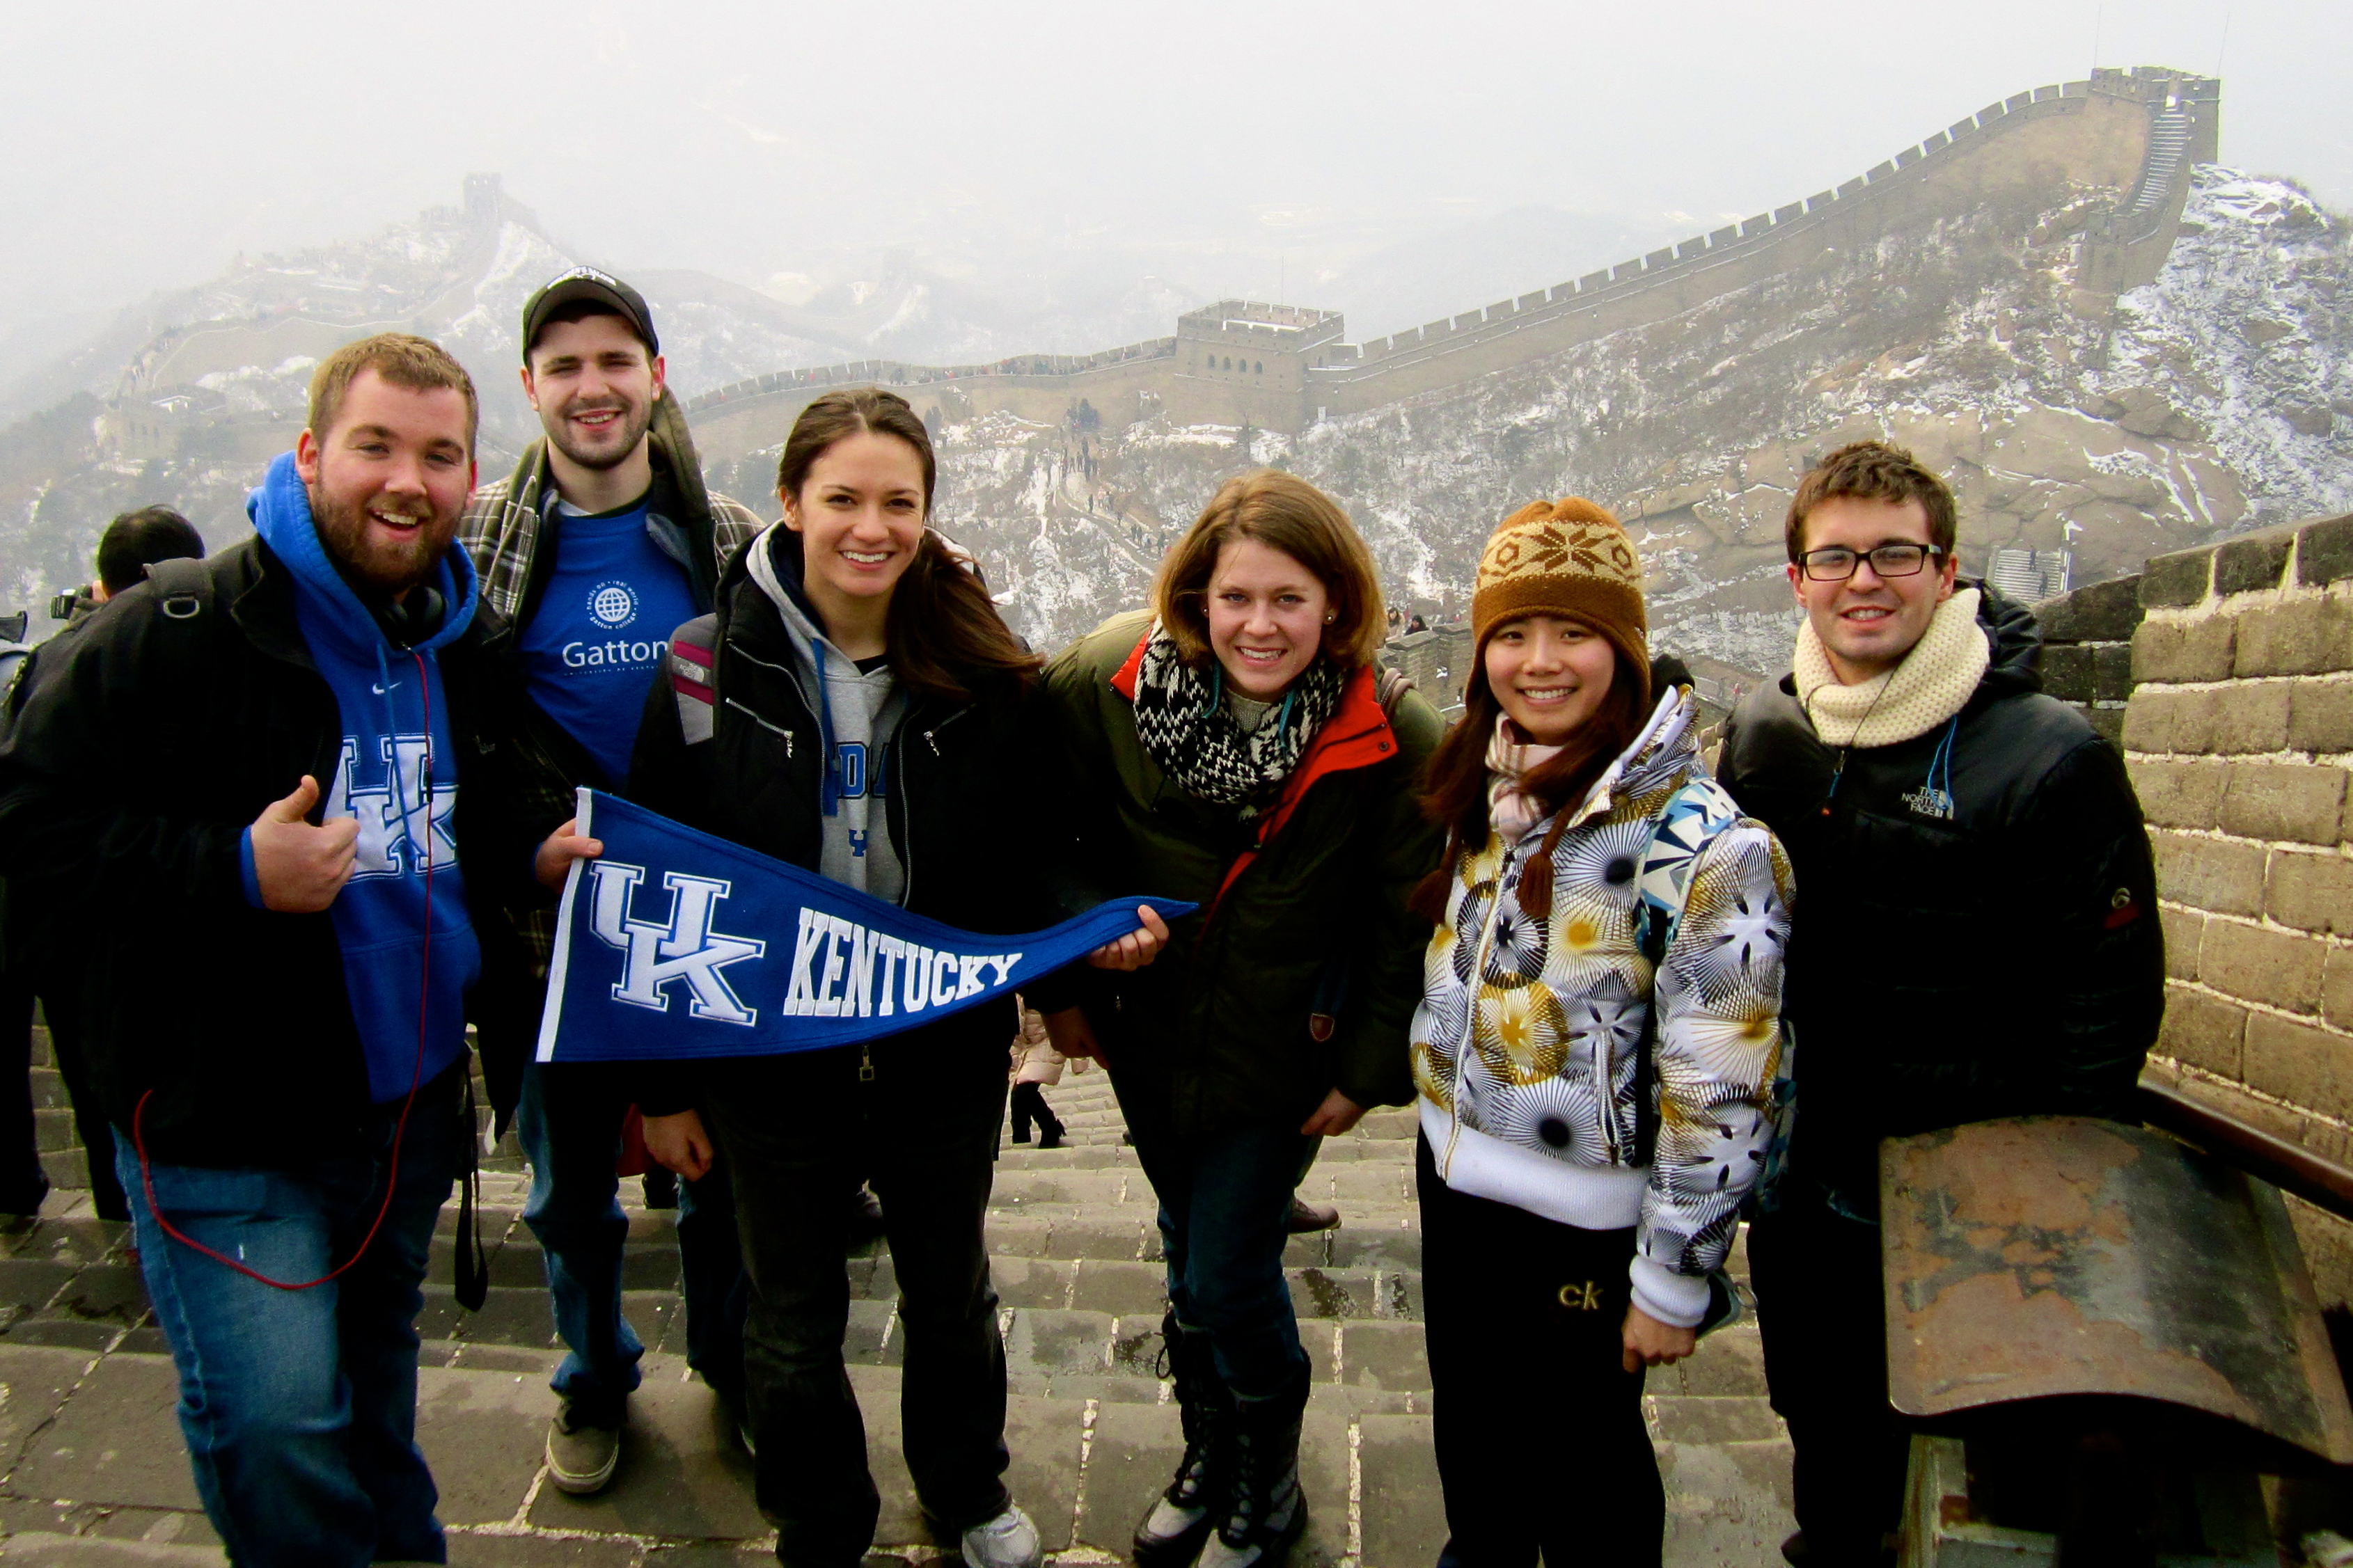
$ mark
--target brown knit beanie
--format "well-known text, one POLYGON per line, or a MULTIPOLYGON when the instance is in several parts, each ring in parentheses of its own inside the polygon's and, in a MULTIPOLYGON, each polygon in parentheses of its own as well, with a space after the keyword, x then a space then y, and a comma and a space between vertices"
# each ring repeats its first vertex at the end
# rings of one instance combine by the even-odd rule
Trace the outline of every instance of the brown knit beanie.
POLYGON ((1649 661, 1641 560, 1621 524, 1607 511, 1583 498, 1569 497, 1556 502, 1535 501, 1514 512, 1492 534, 1481 559, 1472 609, 1475 644, 1481 658, 1489 636, 1505 621, 1544 613, 1579 620, 1609 638, 1620 656, 1625 674, 1636 682, 1646 712, 1649 705, 1649 661))

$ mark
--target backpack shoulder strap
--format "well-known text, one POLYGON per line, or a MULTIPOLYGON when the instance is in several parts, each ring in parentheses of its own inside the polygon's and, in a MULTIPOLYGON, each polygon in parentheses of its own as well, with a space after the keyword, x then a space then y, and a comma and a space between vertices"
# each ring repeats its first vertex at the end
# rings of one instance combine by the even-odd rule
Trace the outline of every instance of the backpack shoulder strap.
POLYGON ((1389 666, 1379 666, 1377 684, 1377 697, 1385 712, 1393 719, 1396 715, 1397 706, 1406 692, 1414 689, 1416 683, 1400 670, 1389 666))
POLYGON ((676 628, 671 636, 668 662, 669 676, 684 742, 691 746, 711 740, 715 732, 716 686, 719 632, 717 614, 705 614, 676 628))
POLYGON ((152 563, 147 567, 147 579, 154 587, 161 613, 166 619, 177 621, 198 620, 214 603, 214 580, 207 563, 202 559, 176 558, 152 563))

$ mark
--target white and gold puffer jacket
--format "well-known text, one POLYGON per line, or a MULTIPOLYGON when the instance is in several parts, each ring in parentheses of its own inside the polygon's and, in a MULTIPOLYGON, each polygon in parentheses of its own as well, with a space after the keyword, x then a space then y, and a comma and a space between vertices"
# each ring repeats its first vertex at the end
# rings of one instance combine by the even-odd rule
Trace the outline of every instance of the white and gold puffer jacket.
POLYGON ((1458 857, 1446 912, 1426 956, 1425 994, 1411 1030, 1419 1116, 1438 1172, 1451 1188, 1586 1229, 1637 1228, 1633 1301, 1661 1322, 1693 1326, 1705 1314, 1708 1274, 1721 1265, 1768 1143, 1767 1100, 1784 1045, 1778 1009, 1791 888, 1789 863, 1769 828, 1739 814, 1695 752, 1688 691, 1667 692, 1642 732, 1598 780, 1555 845, 1552 912, 1540 921, 1519 908, 1520 876, 1553 826, 1548 817, 1507 848, 1499 835, 1458 857), (1682 919, 1654 975, 1637 938, 1643 882, 1663 877, 1684 887, 1682 919), (1655 1006, 1656 1159, 1635 1165, 1639 1040, 1655 1006))

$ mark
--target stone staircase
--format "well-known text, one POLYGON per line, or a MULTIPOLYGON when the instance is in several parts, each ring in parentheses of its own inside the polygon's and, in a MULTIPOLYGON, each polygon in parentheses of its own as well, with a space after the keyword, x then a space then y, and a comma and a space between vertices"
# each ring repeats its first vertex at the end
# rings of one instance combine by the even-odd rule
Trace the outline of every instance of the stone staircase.
MULTIPOLYGON (((749 1465, 685 1366, 671 1215, 642 1207, 636 1182, 623 1184, 631 1220, 624 1307, 649 1349, 622 1468, 605 1494, 575 1500, 544 1484, 540 1459, 556 1350, 539 1252, 519 1215, 526 1180, 510 1152, 485 1173, 484 1241, 491 1251, 491 1299, 480 1314, 462 1313, 449 1297, 455 1205, 445 1215, 421 1331, 420 1436, 439 1483, 453 1564, 695 1565, 769 1561, 773 1536, 752 1502, 749 1465)), ((1152 1195, 1124 1136, 1104 1075, 1072 1075, 1047 1095, 1068 1128, 1064 1149, 1005 1147, 989 1228, 1010 1376, 1010 1486, 1068 1568, 1124 1560, 1129 1531, 1172 1469, 1182 1443, 1166 1384, 1155 1375, 1163 1290, 1152 1195)), ((0 1558, 37 1564, 219 1563, 172 1416, 175 1381, 120 1227, 90 1218, 78 1151, 56 1138, 53 1194, 41 1217, 0 1233, 0 1558)), ((1393 1110, 1327 1144, 1302 1190, 1343 1210, 1340 1229, 1293 1239, 1286 1262, 1315 1378, 1302 1458, 1313 1525, 1293 1560, 1303 1568, 1429 1568, 1446 1536, 1430 1447, 1410 1113, 1393 1110)), ((1765 1402, 1753 1323, 1716 1333, 1690 1362, 1652 1374, 1648 1410, 1670 1497, 1669 1563, 1771 1568, 1787 1530, 1787 1441, 1765 1402)), ((898 1352, 891 1258, 878 1243, 853 1256, 849 1355, 884 1503, 875 1554, 909 1563, 955 1554, 930 1537, 899 1457, 898 1352)))

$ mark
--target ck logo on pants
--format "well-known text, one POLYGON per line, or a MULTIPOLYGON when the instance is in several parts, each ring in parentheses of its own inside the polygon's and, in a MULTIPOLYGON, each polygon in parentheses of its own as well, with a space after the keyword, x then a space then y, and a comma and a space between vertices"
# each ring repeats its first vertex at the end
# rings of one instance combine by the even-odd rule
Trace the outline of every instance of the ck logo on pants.
POLYGON ((721 972, 729 964, 763 956, 766 942, 717 932, 713 928, 713 905, 731 892, 731 882, 673 871, 664 873, 661 882, 672 894, 668 921, 655 922, 628 917, 633 892, 645 878, 646 868, 601 859, 593 864, 592 927, 598 940, 627 953, 623 980, 609 988, 614 1000, 657 1012, 669 1012, 670 983, 684 980, 691 994, 690 1012, 694 1018, 750 1027, 757 1024, 757 1011, 745 1005, 721 972))
POLYGON ((399 735, 381 741, 377 761, 381 783, 364 788, 357 784, 358 747, 355 737, 344 736, 334 777, 323 811, 323 818, 352 816, 360 824, 353 879, 398 876, 409 871, 423 873, 429 835, 432 863, 440 868, 455 864, 458 855, 451 823, 458 790, 454 783, 436 786, 427 801, 424 787, 430 751, 430 739, 422 733, 399 735))

